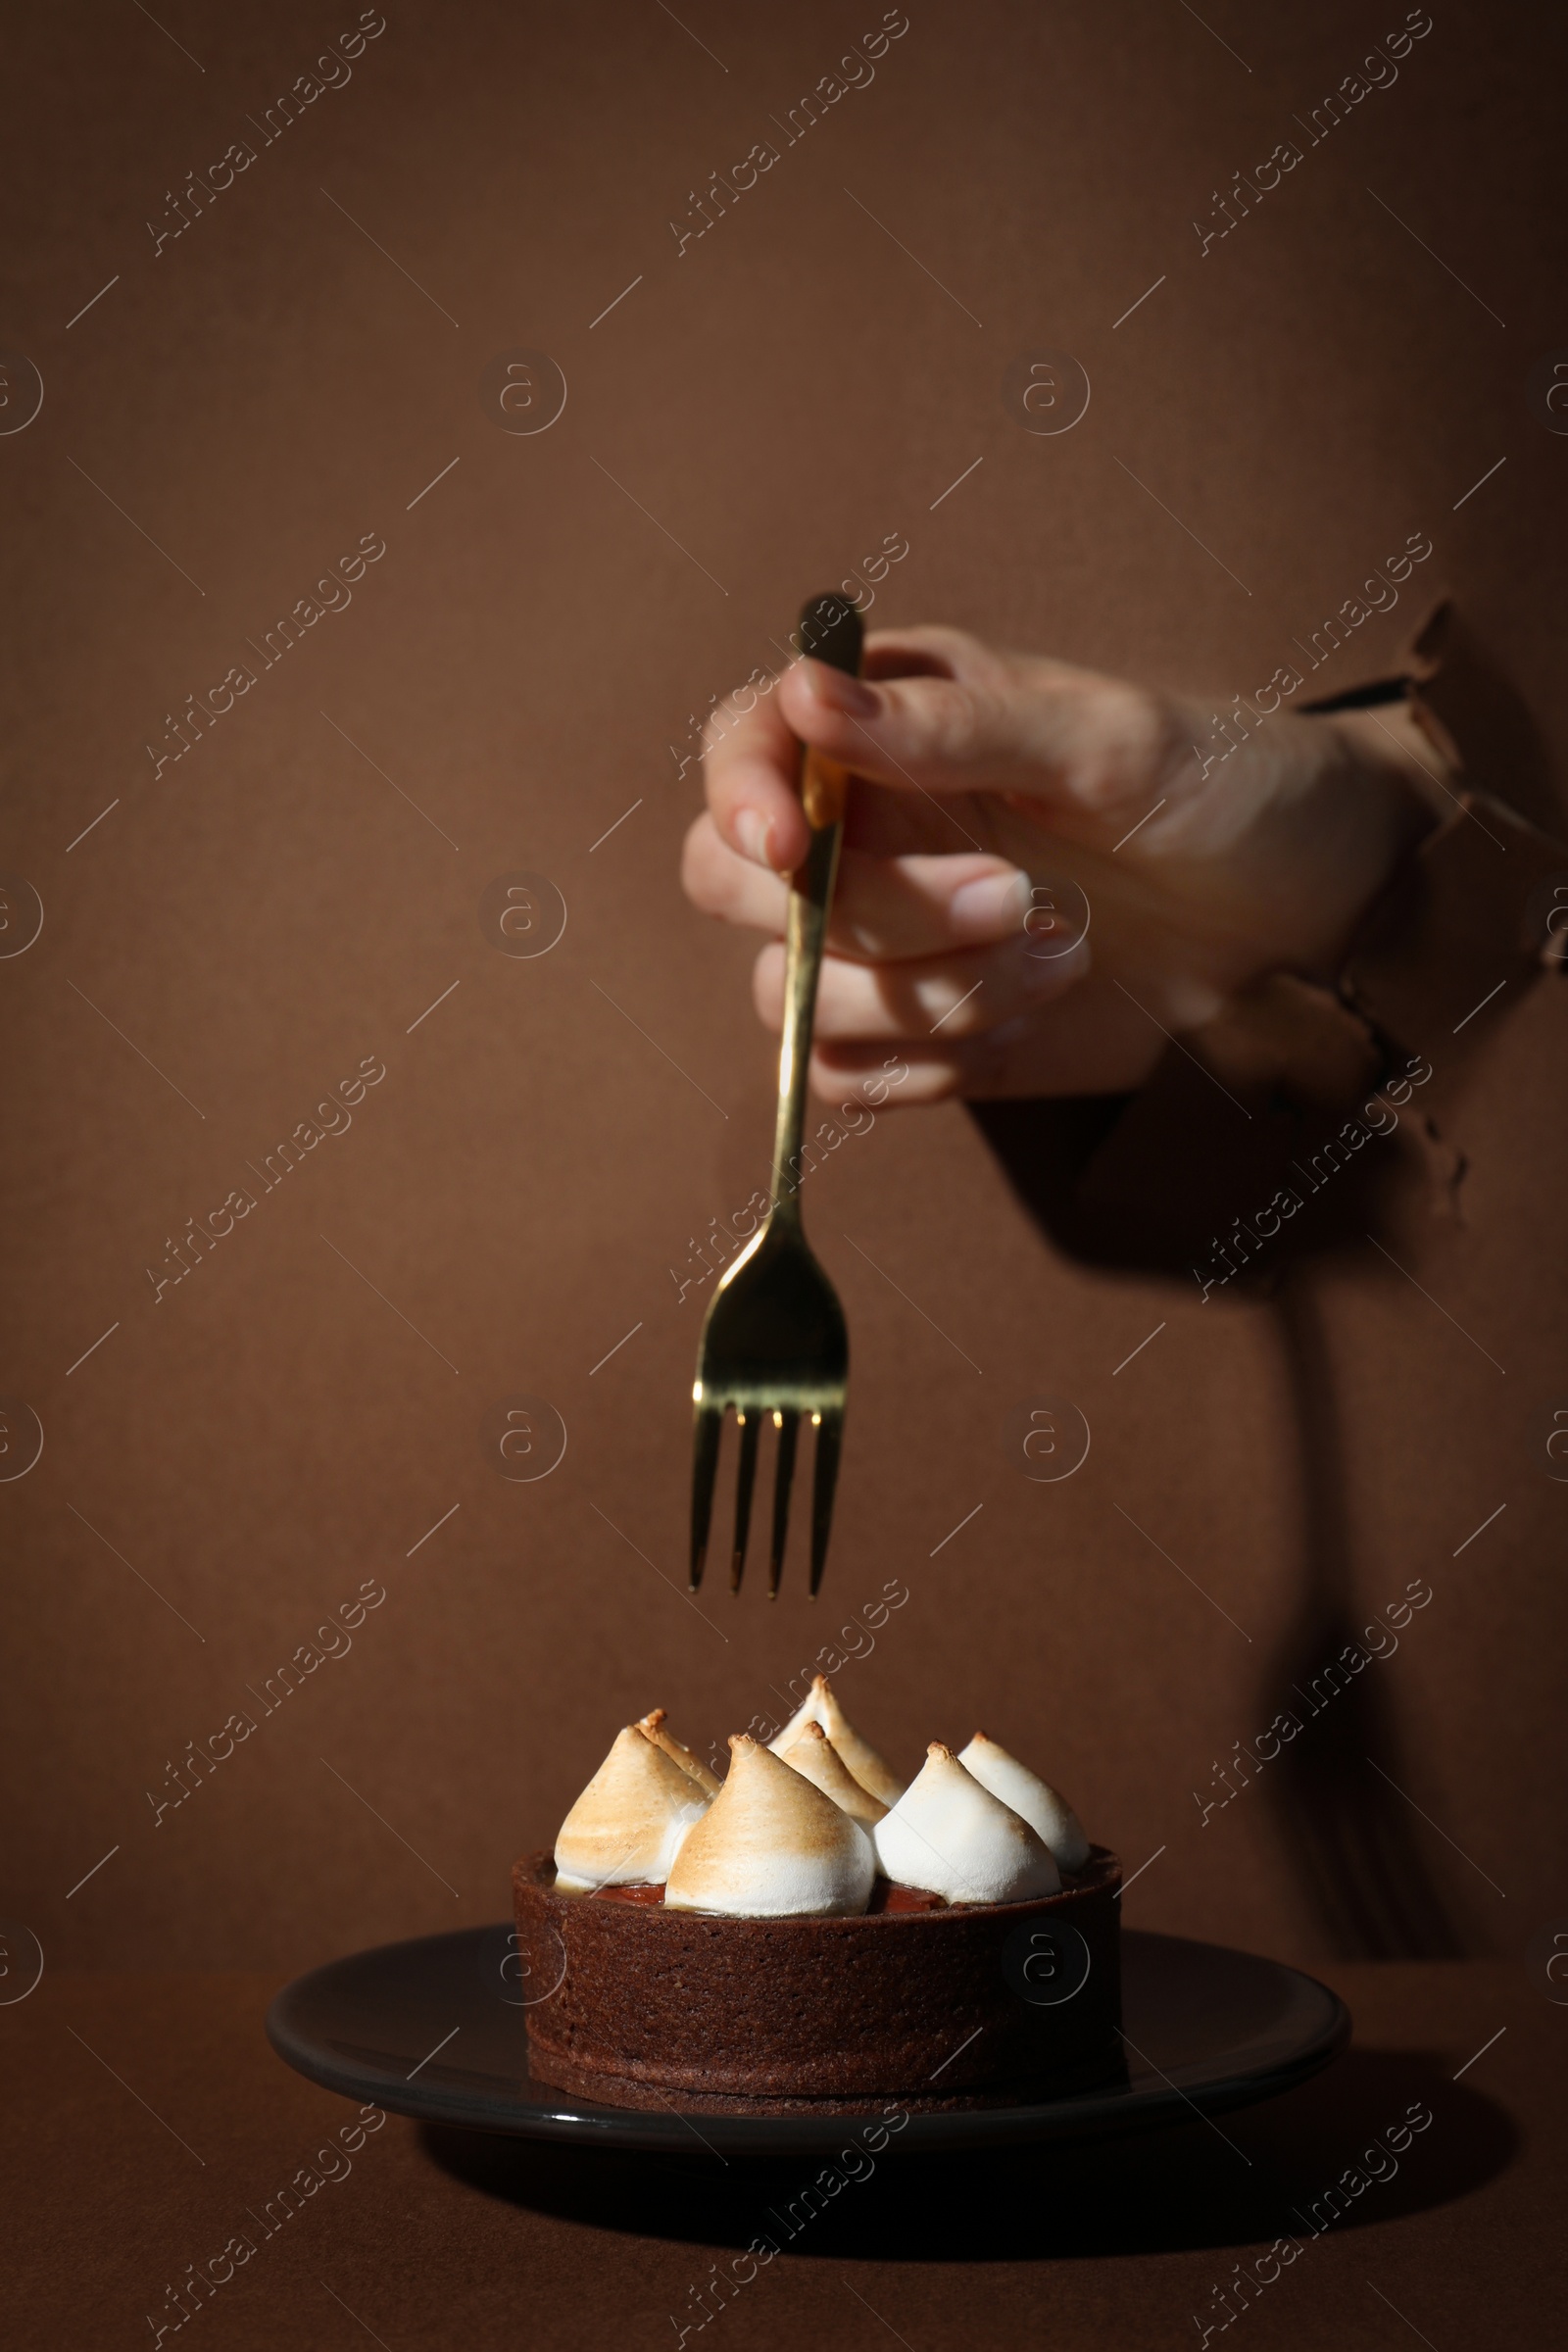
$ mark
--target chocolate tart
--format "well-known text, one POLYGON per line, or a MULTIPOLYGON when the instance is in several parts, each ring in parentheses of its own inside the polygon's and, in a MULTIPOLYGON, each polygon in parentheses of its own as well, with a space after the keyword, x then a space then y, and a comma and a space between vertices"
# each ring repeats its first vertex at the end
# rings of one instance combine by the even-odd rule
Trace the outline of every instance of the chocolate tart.
POLYGON ((741 1918, 663 1908, 662 1888, 561 1892, 550 1854, 519 1860, 512 1876, 524 1976, 531 2078, 600 2104, 778 2114, 832 2111, 894 2098, 911 2112, 968 2108, 1077 2088, 1120 2071, 1119 1858, 1095 1846, 1082 1872, 1065 1877, 1060 1893, 1007 1904, 950 1904, 879 1882, 873 1910, 852 1917, 741 1918))

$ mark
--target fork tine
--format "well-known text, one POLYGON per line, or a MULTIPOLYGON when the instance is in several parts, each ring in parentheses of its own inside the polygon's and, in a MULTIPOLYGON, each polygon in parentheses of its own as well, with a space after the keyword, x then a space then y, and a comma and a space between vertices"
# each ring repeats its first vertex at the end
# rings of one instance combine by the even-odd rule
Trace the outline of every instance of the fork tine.
POLYGON ((741 1446, 737 1479, 734 1540, 731 1569, 731 1592, 736 1594, 740 1591, 748 1543, 761 1413, 755 1409, 737 1415, 741 1430, 741 1446))
POLYGON ((810 1597, 816 1597, 823 1571, 830 1533, 843 1432, 843 1407, 824 1410, 818 1418, 813 1486, 810 1580, 810 1597))
POLYGON ((774 1417, 779 1434, 777 1450, 769 1568, 769 1597, 776 1600, 787 1539, 791 1494, 799 1429, 799 1413, 794 1407, 775 1410, 774 1417))
POLYGON ((723 1407, 706 1403, 698 1406, 695 1416, 690 1572, 689 1591, 698 1592, 705 1568, 723 1419, 723 1407))

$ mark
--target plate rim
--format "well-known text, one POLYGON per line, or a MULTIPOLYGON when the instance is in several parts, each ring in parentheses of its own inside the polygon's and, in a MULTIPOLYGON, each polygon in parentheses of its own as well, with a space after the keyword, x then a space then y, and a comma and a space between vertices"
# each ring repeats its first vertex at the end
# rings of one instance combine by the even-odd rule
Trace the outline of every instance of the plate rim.
MULTIPOLYGON (((725 2156, 768 2158, 824 2149, 899 2106, 896 2097, 831 2115, 743 2116, 731 2112, 600 2107, 538 2084, 551 2103, 475 2113, 481 2096, 431 2082, 408 2098, 398 2098, 396 2086, 321 2052, 320 2046, 291 2025, 290 2010, 321 1981, 357 1965, 442 1943, 474 1946, 507 1922, 494 1922, 386 1942, 338 1956, 289 1981, 270 2002, 264 2022, 268 2040, 280 2060, 319 2086, 423 2124, 503 2137, 663 2155, 686 2152, 680 2131, 701 2123, 722 2139, 725 2156)), ((1268 2064, 1216 2073, 1209 2080, 1181 2082, 1181 2067, 1157 2084, 1124 2089, 1103 2086, 1029 2104, 909 2113, 890 2153, 1124 2136, 1176 2125, 1195 2112, 1203 2118, 1279 2095, 1321 2072, 1346 2046, 1353 2027, 1349 2009, 1335 1989, 1291 1963, 1204 1939, 1128 1929, 1124 1936, 1250 1962, 1311 1990, 1324 2006, 1321 2025, 1292 2052, 1268 2064)))

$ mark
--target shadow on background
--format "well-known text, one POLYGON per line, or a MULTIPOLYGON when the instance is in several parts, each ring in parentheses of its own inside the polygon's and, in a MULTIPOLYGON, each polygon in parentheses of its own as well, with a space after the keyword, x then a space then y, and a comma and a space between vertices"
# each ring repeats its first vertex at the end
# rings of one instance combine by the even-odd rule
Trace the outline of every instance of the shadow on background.
POLYGON ((1133 2139, 945 2156, 883 2154, 869 2176, 848 2183, 790 2239, 779 2218, 832 2160, 816 2153, 782 2161, 656 2156, 529 2141, 425 2125, 419 2136, 439 2169, 484 2193, 529 2210, 631 2235, 740 2249, 764 2232, 789 2254, 849 2259, 943 2262, 1062 2259, 1268 2243, 1281 2235, 1308 2238, 1310 2205, 1418 2102, 1434 2119, 1400 2156, 1392 2179, 1369 2186, 1333 2225, 1336 2231, 1434 2208, 1473 2191, 1507 2166, 1519 2139, 1511 2118, 1481 2093, 1451 2082, 1444 2063, 1431 2053, 1351 2051, 1322 2076, 1267 2104, 1133 2139))
POLYGON ((1141 1095, 1066 1102, 1007 1101, 968 1105, 1020 1202, 1052 1247, 1102 1270, 1165 1277, 1200 1298, 1201 1280, 1234 1269, 1206 1303, 1218 1315, 1245 1299, 1271 1317, 1281 1349, 1298 1530, 1291 1622, 1256 1690, 1257 1730, 1285 1711, 1301 1727, 1261 1774, 1297 1885, 1330 1949, 1344 1959, 1449 1958, 1463 1954, 1467 1941, 1425 1857, 1415 1814, 1390 1782, 1409 1785, 1396 1741, 1386 1664, 1375 1658, 1350 1674, 1335 1664, 1362 1629, 1336 1382, 1315 1290, 1323 1267, 1355 1262, 1365 1280, 1395 1279, 1367 1245, 1372 1234, 1395 1231, 1396 1208, 1424 1174, 1409 1135, 1367 1145, 1357 1159, 1332 1172, 1267 1245, 1240 1243, 1228 1230, 1286 1183, 1306 1197, 1313 1154, 1343 1117, 1262 1086, 1245 1127, 1236 1101, 1191 1060, 1170 1054, 1141 1095), (1315 1705, 1311 1687, 1334 1668, 1340 1688, 1315 1705))
POLYGON ((1306 1281, 1287 1279, 1274 1302, 1297 1436, 1300 1539, 1299 1578, 1294 1618, 1267 1670, 1259 1723, 1284 1710, 1304 1726, 1265 1774, 1275 1822, 1301 1885, 1339 1956, 1377 1959, 1456 1957, 1465 1949, 1458 1929, 1417 1844, 1413 1812, 1389 1780, 1409 1785, 1396 1740, 1384 1661, 1375 1658, 1331 1691, 1324 1672, 1350 1645, 1358 1645, 1367 1612, 1356 1612, 1343 1444, 1332 1369, 1316 1301, 1306 1281))

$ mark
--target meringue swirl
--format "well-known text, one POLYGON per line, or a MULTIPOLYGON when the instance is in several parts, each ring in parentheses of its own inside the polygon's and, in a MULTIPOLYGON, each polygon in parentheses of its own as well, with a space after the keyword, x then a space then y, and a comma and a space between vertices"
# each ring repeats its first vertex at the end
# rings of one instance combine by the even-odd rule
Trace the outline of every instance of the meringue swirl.
POLYGON ((1014 1901, 1060 1891, 1060 1877, 1054 1858, 1037 1832, 972 1776, 949 1746, 932 1742, 920 1774, 872 1833, 881 1869, 890 1880, 940 1894, 951 1903, 995 1903, 1014 1901))
POLYGON ((590 1891, 602 1886, 662 1883, 690 1831, 708 1809, 710 1800, 694 1777, 682 1769, 639 1724, 622 1728, 604 1761, 564 1821, 555 1845, 557 1885, 566 1891, 590 1891))
POLYGON ((684 1839, 668 1871, 664 1907, 749 1917, 832 1916, 864 1913, 875 1878, 875 1855, 869 1834, 807 1777, 746 1734, 730 1738, 731 1764, 720 1792, 684 1839))
POLYGON ((673 1761, 698 1784, 705 1795, 710 1799, 718 1793, 721 1783, 696 1754, 676 1740, 666 1729, 666 1709, 657 1707, 638 1721, 638 1727, 673 1761))
POLYGON ((1037 1832, 1064 1871, 1079 1872, 1090 1857, 1091 1846, 1076 1815, 1060 1794, 985 1734, 977 1731, 957 1759, 972 1776, 1037 1832))
POLYGON ((812 1722, 806 1724, 792 1745, 783 1751, 781 1759, 816 1787, 843 1810, 868 1830, 887 1813, 888 1807, 856 1780, 819 1724, 812 1722))
POLYGON ((818 1674, 813 1680, 806 1701, 769 1744, 774 1755, 782 1755, 795 1743, 808 1724, 815 1723, 823 1730, 838 1755, 858 1783, 887 1807, 895 1804, 904 1791, 904 1784, 898 1780, 875 1750, 858 1734, 848 1720, 825 1675, 818 1674))

